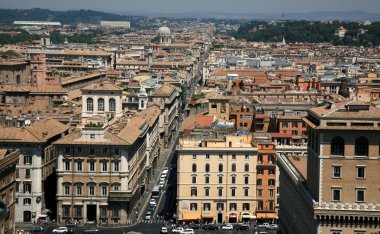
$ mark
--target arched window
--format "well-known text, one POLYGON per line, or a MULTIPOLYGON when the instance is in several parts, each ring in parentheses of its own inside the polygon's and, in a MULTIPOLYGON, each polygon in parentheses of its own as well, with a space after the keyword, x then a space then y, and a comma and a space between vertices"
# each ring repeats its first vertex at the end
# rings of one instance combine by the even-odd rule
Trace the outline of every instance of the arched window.
POLYGON ((141 100, 141 103, 140 108, 143 108, 141 109, 145 108, 145 104, 144 100, 141 100))
POLYGON ((363 137, 359 137, 355 142, 355 155, 358 156, 368 156, 368 150, 369 144, 367 138, 363 137))
POLYGON ((223 164, 220 163, 219 166, 219 172, 223 172, 223 164))
POLYGON ((205 172, 209 172, 210 170, 210 166, 207 162, 207 164, 205 164, 205 172))
POLYGON ((91 98, 87 98, 87 102, 86 100, 87 104, 87 111, 93 111, 93 99, 91 98))
POLYGON ((234 172, 236 172, 236 165, 234 162, 231 167, 231 171, 234 172))
POLYGON ((196 172, 197 170, 197 166, 194 162, 192 165, 192 172, 196 172))
POLYGON ((116 108, 116 103, 114 98, 110 98, 112 99, 109 99, 109 111, 110 111, 114 112, 116 108))
POLYGON ((99 111, 103 112, 104 110, 104 99, 103 98, 99 98, 98 101, 98 111, 99 111))
POLYGON ((331 155, 340 155, 344 156, 344 139, 342 137, 338 136, 337 136, 333 138, 331 142, 331 155))
POLYGON ((249 164, 247 162, 244 167, 245 172, 249 172, 249 164))

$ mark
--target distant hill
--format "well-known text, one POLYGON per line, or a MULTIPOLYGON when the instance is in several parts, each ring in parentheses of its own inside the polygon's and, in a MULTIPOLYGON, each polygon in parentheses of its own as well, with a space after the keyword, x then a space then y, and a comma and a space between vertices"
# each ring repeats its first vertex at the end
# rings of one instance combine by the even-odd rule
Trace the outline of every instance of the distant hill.
POLYGON ((94 24, 98 23, 102 20, 121 21, 130 21, 131 23, 142 17, 136 16, 129 16, 103 12, 88 10, 81 10, 59 11, 53 11, 46 9, 34 8, 32 9, 0 9, 0 23, 11 24, 16 20, 27 21, 58 21, 64 24, 70 24, 85 23, 94 24))

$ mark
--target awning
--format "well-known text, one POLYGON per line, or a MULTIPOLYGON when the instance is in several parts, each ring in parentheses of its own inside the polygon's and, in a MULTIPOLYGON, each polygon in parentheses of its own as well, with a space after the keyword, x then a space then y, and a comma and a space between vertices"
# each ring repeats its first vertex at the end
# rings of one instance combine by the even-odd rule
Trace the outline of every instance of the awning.
POLYGON ((253 216, 249 213, 242 213, 241 217, 247 219, 251 219, 252 217, 253 216))
POLYGON ((274 213, 257 213, 256 215, 258 219, 263 218, 275 219, 276 218, 276 214, 274 213))
POLYGON ((182 216, 182 220, 196 220, 200 219, 200 214, 198 213, 183 213, 182 216))

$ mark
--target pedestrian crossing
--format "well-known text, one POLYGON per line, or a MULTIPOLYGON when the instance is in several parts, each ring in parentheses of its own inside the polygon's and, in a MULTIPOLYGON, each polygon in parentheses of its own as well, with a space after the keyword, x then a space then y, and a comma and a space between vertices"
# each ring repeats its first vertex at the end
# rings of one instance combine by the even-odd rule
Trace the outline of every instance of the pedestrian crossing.
POLYGON ((162 219, 158 220, 141 220, 141 223, 147 223, 147 224, 151 223, 158 224, 162 224, 166 223, 166 221, 162 219))

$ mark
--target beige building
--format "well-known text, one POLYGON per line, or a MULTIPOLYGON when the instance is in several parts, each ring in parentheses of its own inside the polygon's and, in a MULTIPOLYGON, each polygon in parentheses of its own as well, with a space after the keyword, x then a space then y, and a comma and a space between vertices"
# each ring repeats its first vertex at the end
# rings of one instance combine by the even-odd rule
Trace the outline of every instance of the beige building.
POLYGON ((177 170, 178 177, 177 198, 177 214, 178 220, 189 221, 198 221, 202 219, 205 222, 215 222, 219 223, 228 222, 233 223, 241 221, 247 221, 255 217, 256 205, 256 175, 257 149, 252 139, 251 135, 242 135, 240 136, 228 135, 224 138, 220 139, 207 139, 183 138, 179 140, 177 170))
POLYGON ((369 104, 355 101, 351 101, 311 109, 305 121, 308 126, 308 155, 306 163, 295 162, 284 156, 279 156, 278 160, 280 169, 280 228, 285 233, 370 233, 379 232, 380 202, 380 156, 379 140, 380 134, 380 109, 374 107, 369 104))

